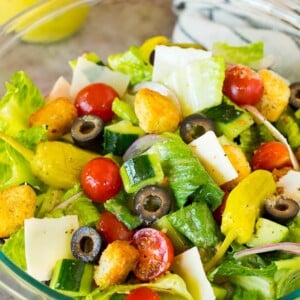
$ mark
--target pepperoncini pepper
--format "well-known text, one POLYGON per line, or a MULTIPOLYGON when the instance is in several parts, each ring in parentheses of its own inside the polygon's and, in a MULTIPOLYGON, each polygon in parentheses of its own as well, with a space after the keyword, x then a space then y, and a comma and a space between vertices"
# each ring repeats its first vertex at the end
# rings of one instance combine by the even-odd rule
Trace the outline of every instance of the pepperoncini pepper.
POLYGON ((224 241, 218 249, 215 255, 205 266, 206 270, 208 270, 215 266, 221 259, 233 241, 235 241, 240 244, 246 244, 251 238, 255 227, 255 223, 261 212, 265 198, 276 192, 276 184, 272 175, 271 172, 263 170, 256 170, 243 179, 230 193, 227 199, 222 218, 221 230, 225 237, 224 241))

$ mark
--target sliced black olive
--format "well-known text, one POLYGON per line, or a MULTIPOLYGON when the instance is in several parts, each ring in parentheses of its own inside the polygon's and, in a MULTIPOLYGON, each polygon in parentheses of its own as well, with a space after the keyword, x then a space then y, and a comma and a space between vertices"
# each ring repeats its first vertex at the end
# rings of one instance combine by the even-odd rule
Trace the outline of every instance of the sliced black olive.
POLYGON ((211 130, 214 131, 214 125, 212 121, 206 117, 200 114, 196 113, 186 117, 182 122, 180 126, 180 135, 184 142, 188 144, 205 133, 206 132, 211 130))
POLYGON ((141 220, 147 225, 152 223, 169 212, 171 207, 171 197, 169 193, 165 188, 155 185, 149 185, 140 189, 136 194, 134 198, 134 209, 141 220))
POLYGON ((103 138, 104 123, 102 119, 97 116, 93 115, 86 115, 77 118, 74 122, 71 128, 71 135, 75 145, 82 148, 95 151, 100 151, 101 147, 102 138, 103 138))
POLYGON ((288 223, 298 214, 299 210, 299 205, 295 200, 288 198, 283 195, 267 198, 264 204, 264 215, 271 220, 272 220, 281 224, 286 224, 288 223))
POLYGON ((71 242, 71 250, 74 257, 85 262, 95 262, 98 260, 99 256, 105 245, 105 240, 101 235, 95 228, 88 226, 82 226, 75 231, 72 237, 71 242))
POLYGON ((296 109, 300 108, 300 82, 295 82, 290 85, 291 95, 290 93, 289 103, 292 107, 296 109))

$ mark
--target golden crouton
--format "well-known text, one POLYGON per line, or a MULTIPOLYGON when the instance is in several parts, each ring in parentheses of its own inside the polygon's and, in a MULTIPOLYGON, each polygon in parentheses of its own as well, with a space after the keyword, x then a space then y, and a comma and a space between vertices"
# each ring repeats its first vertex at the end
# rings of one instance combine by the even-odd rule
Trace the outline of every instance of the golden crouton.
POLYGON ((290 95, 290 89, 288 84, 286 80, 276 73, 270 70, 263 69, 258 72, 263 82, 264 92, 262 98, 256 105, 257 109, 263 114, 268 121, 273 122, 277 121, 277 120, 281 114, 285 109, 287 107, 290 95))
POLYGON ((231 190, 244 178, 251 173, 251 168, 249 163, 244 153, 240 147, 236 145, 232 144, 228 144, 222 146, 228 158, 237 172, 238 173, 238 177, 226 183, 221 187, 226 190, 231 190))
POLYGON ((37 111, 31 115, 29 122, 30 126, 41 125, 47 125, 47 136, 49 140, 53 140, 57 139, 61 137, 65 134, 68 133, 73 123, 77 116, 77 111, 74 104, 70 102, 70 100, 61 97, 51 101, 37 111))
POLYGON ((99 265, 95 267, 94 278, 95 281, 98 286, 103 289, 116 284, 119 284, 125 281, 129 273, 129 272, 133 270, 137 262, 139 255, 138 250, 127 241, 120 240, 116 240, 109 244, 102 254, 99 261, 99 265))
POLYGON ((34 215, 36 205, 37 197, 33 189, 28 185, 21 185, 8 188, 0 191, 0 238, 8 237, 15 232, 22 226, 25 219, 33 217, 34 215))
POLYGON ((169 98, 155 91, 145 88, 143 88, 136 94, 134 104, 134 109, 139 121, 139 125, 145 132, 150 133, 154 133, 159 134, 165 132, 172 132, 176 130, 181 119, 181 114, 179 109, 173 101, 169 98))

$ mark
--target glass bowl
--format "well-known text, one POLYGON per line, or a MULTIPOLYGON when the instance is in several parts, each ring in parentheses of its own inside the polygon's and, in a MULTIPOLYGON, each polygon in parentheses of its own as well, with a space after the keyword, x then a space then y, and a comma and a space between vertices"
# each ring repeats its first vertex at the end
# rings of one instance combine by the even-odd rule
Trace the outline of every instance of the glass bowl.
MULTIPOLYGON (((194 43, 199 43, 209 48, 214 40, 220 39, 221 33, 215 31, 213 36, 206 40, 210 28, 199 28, 193 24, 193 18, 196 14, 200 14, 209 22, 230 27, 259 29, 261 33, 267 29, 271 29, 278 33, 282 33, 292 36, 293 40, 300 45, 300 29, 299 4, 294 1, 225 1, 203 1, 189 0, 185 1, 159 0, 111 0, 75 1, 50 14, 41 17, 37 22, 39 24, 65 12, 74 7, 82 5, 87 5, 91 7, 85 23, 75 34, 62 40, 50 43, 38 42, 32 43, 24 41, 23 37, 34 24, 30 24, 18 33, 13 30, 15 23, 27 13, 36 8, 36 6, 20 13, 0 27, 0 96, 4 92, 4 87, 3 83, 8 80, 15 71, 24 70, 42 91, 46 95, 58 77, 62 75, 69 79, 72 74, 68 61, 86 52, 93 51, 100 55, 104 61, 108 54, 121 52, 133 45, 139 45, 151 36, 163 35, 177 42, 194 43), (234 21, 233 23, 229 22, 229 14, 234 21)), ((32 278, 16 266, 0 252, 0 296, 1 300, 12 299, 71 299, 58 293, 32 278)), ((292 81, 300 80, 299 67, 295 68, 298 73, 292 75, 283 63, 286 77, 292 81)), ((300 65, 300 57, 293 57, 289 65, 300 65)), ((293 299, 300 296, 300 291, 296 291, 291 298, 285 299, 293 299)), ((39 6, 48 1, 40 1, 39 6)), ((277 67, 282 70, 282 63, 277 67)), ((279 39, 274 42, 280 44, 279 39)), ((279 60, 283 61, 279 54, 279 60)), ((272 50, 268 48, 267 52, 272 50)))

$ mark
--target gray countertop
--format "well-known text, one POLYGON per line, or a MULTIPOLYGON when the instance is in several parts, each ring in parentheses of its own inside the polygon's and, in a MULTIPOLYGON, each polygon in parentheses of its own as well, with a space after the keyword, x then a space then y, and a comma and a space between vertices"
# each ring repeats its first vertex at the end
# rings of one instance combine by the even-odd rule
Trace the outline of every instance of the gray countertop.
MULTIPOLYGON (((99 5, 93 8, 87 24, 78 35, 67 41, 64 50, 66 61, 75 55, 74 43, 72 39, 75 39, 79 49, 84 49, 80 42, 83 34, 86 38, 84 48, 88 49, 91 51, 95 50, 104 57, 110 53, 116 53, 124 50, 130 45, 135 44, 139 44, 149 37, 155 35, 162 35, 171 36, 173 27, 176 19, 171 9, 171 0, 142 0, 138 1, 124 0, 112 5, 99 5), (105 28, 98 28, 98 20, 101 20, 101 24, 107 24, 105 28)), ((25 64, 24 69, 29 72, 34 80, 42 85, 46 81, 52 83, 55 77, 51 78, 47 81, 47 69, 43 74, 35 71, 33 60, 40 55, 41 46, 22 44, 21 47, 27 47, 31 56, 25 64)), ((4 285, 10 285, 10 282, 4 274, 0 272, 0 300, 6 300, 21 299, 14 295, 12 291, 8 292, 4 285)), ((1 69, 2 76, 7 76, 13 72, 14 66, 14 61, 13 57, 2 62, 2 64, 6 63, 1 69)), ((62 51, 61 47, 56 50, 54 46, 49 46, 47 51, 62 51)), ((53 62, 49 61, 49 67, 53 68, 53 62)), ((18 289, 15 285, 11 284, 12 289, 18 289)), ((43 86, 45 93, 48 86, 43 86)), ((25 295, 22 299, 27 299, 25 295)))

